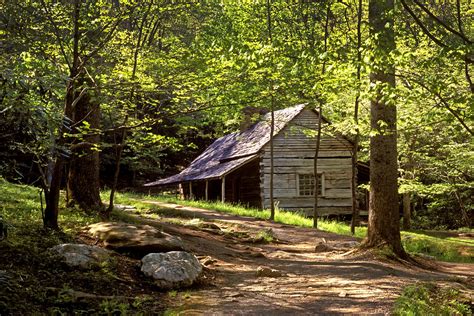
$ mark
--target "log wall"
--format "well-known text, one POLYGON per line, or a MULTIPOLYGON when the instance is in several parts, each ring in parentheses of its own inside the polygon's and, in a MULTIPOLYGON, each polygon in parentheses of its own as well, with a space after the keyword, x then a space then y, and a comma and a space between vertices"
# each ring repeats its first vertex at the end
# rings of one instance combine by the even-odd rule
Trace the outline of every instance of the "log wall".
MULTIPOLYGON (((304 110, 274 138, 274 200, 279 202, 279 207, 284 209, 304 212, 308 215, 312 215, 312 211, 314 200, 313 196, 299 196, 298 187, 298 174, 310 174, 314 172, 313 163, 316 144, 315 138, 318 121, 318 117, 316 113, 310 110, 304 110)), ((320 215, 339 214, 351 214, 352 199, 351 194, 351 150, 352 146, 349 141, 341 137, 333 137, 324 135, 324 126, 320 147, 318 163, 318 173, 323 174, 323 194, 318 198, 319 211, 320 215)), ((270 172, 270 143, 263 148, 260 166, 260 181, 263 208, 270 208, 270 190, 269 186, 270 172)))

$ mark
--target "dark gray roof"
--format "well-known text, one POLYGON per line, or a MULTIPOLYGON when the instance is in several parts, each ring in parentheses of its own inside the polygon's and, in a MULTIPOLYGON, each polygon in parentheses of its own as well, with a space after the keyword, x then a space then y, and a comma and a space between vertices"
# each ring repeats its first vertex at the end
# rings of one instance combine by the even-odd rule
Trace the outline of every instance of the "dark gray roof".
MULTIPOLYGON (((179 174, 153 182, 145 184, 145 186, 154 186, 172 184, 200 180, 220 178, 246 163, 256 158, 258 153, 270 139, 270 130, 271 114, 267 113, 260 122, 255 123, 247 130, 226 135, 218 139, 212 144, 185 169, 179 174)), ((305 108, 305 104, 300 104, 295 106, 274 112, 275 123, 274 136, 278 133, 305 108)))

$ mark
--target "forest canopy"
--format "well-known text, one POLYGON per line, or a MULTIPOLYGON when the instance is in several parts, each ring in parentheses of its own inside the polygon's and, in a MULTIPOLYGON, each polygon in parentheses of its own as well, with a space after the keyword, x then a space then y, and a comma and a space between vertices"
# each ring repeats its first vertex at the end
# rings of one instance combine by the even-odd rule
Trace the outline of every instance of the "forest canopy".
POLYGON ((394 46, 387 55, 374 48, 375 37, 369 33, 369 1, 245 1, 89 0, 54 1, 48 0, 9 0, 1 3, 0 24, 0 175, 11 181, 33 184, 43 189, 50 204, 59 197, 54 191, 67 185, 70 198, 85 206, 101 208, 99 188, 138 188, 145 182, 180 171, 216 138, 239 128, 244 108, 280 109, 303 103, 312 108, 320 108, 334 124, 323 133, 340 133, 359 143, 358 159, 367 162, 370 156, 369 138, 378 133, 370 126, 370 102, 376 94, 384 104, 397 106, 398 193, 410 200, 414 214, 413 225, 419 228, 449 228, 472 227, 474 202, 474 144, 473 140, 474 90, 472 75, 474 60, 474 9, 468 0, 422 2, 417 0, 399 0, 387 14, 393 21, 394 46), (370 74, 379 71, 380 65, 392 65, 396 86, 371 84, 370 74))

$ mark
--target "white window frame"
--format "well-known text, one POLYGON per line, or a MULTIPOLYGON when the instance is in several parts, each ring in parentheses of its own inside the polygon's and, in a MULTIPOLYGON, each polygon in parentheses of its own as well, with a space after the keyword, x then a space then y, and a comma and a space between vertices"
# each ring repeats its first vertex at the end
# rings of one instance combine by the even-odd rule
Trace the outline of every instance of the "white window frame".
MULTIPOLYGON (((296 188, 297 192, 296 192, 298 197, 314 197, 314 196, 313 192, 311 195, 301 195, 300 192, 300 176, 305 175, 309 175, 313 176, 313 174, 311 173, 297 173, 296 176, 296 188)), ((317 195, 320 197, 324 197, 325 195, 325 175, 322 171, 322 173, 318 173, 318 175, 320 178, 321 194, 317 195)))

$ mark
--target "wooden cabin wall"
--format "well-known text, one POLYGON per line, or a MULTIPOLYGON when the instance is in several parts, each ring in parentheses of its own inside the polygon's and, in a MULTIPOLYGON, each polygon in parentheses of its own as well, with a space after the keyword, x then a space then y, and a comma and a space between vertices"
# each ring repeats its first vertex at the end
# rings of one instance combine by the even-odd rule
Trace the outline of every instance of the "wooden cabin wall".
MULTIPOLYGON (((319 121, 316 113, 310 110, 304 110, 274 138, 274 200, 279 202, 279 207, 287 210, 304 211, 307 215, 311 215, 314 202, 314 197, 300 197, 297 191, 297 174, 310 174, 314 172, 313 164, 315 149, 315 137, 308 136, 307 130, 312 129, 314 135, 319 121)), ((324 192, 318 201, 320 215, 339 214, 351 214, 352 197, 351 192, 351 176, 352 172, 351 161, 351 143, 343 138, 338 138, 322 135, 318 164, 318 173, 324 173, 324 192)), ((263 148, 261 164, 261 191, 264 208, 268 208, 270 204, 269 194, 270 166, 270 145, 268 144, 263 148)))
POLYGON ((259 159, 255 159, 226 176, 226 186, 225 184, 226 191, 225 198, 226 196, 226 201, 231 202, 239 203, 243 205, 247 205, 251 207, 260 208, 261 206, 260 181, 260 177, 259 173, 260 167, 260 163, 259 159))

